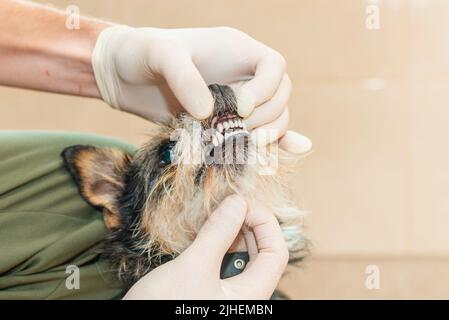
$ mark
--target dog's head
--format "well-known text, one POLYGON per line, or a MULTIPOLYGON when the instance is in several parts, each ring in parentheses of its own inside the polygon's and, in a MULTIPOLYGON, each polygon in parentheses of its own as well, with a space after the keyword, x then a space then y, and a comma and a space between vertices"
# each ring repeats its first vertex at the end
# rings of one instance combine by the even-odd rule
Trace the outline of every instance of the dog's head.
MULTIPOLYGON (((122 230, 128 234, 127 242, 131 250, 136 250, 149 256, 172 255, 178 254, 190 244, 207 217, 224 198, 233 193, 239 193, 270 206, 281 221, 297 217, 299 212, 286 197, 278 175, 260 175, 260 155, 251 141, 250 136, 237 112, 237 102, 232 90, 229 86, 211 85, 210 89, 215 100, 215 107, 212 117, 201 122, 185 114, 169 125, 163 125, 150 138, 148 143, 142 147, 134 154, 128 154, 120 150, 79 145, 66 148, 62 154, 65 165, 76 182, 81 194, 89 204, 104 210, 106 225, 113 231, 122 230)), ((302 242, 298 231, 289 225, 286 236, 296 247, 302 242)))

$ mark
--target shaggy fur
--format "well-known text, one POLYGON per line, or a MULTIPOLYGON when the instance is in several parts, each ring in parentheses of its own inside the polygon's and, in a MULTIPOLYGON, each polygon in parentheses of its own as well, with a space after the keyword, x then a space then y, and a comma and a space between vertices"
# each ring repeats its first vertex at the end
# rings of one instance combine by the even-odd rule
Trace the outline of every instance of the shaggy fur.
POLYGON ((118 150, 85 146, 71 146, 62 152, 65 165, 77 184, 81 194, 91 205, 104 210, 106 226, 111 230, 104 246, 104 253, 116 266, 119 277, 131 285, 152 269, 171 259, 188 247, 209 215, 226 196, 236 192, 248 199, 269 207, 280 222, 292 258, 302 257, 306 248, 306 242, 302 236, 299 224, 302 214, 291 200, 284 181, 285 175, 290 172, 294 158, 273 145, 263 152, 253 145, 249 135, 243 133, 228 139, 224 148, 213 146, 211 136, 214 131, 211 127, 215 120, 232 116, 238 120, 236 101, 233 91, 228 86, 212 85, 210 89, 215 99, 215 114, 204 122, 183 114, 169 125, 162 125, 133 156, 118 150), (266 174, 267 164, 273 159, 278 160, 278 166, 274 174, 266 174))

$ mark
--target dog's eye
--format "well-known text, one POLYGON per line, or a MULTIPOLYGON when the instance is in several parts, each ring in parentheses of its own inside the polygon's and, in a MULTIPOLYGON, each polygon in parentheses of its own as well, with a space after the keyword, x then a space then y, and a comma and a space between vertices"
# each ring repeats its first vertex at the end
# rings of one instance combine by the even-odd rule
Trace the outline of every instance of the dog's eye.
POLYGON ((167 144, 163 146, 162 146, 160 151, 161 159, 161 164, 166 165, 172 163, 173 157, 172 151, 173 147, 173 144, 167 144))

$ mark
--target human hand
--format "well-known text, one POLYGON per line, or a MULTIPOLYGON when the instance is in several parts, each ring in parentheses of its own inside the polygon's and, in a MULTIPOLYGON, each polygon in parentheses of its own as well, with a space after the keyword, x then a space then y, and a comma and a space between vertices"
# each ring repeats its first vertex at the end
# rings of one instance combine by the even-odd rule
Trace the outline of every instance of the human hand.
POLYGON ((224 200, 209 218, 198 234, 196 240, 181 254, 173 260, 153 270, 136 283, 128 292, 123 299, 269 299, 276 287, 288 261, 288 251, 279 225, 273 214, 265 208, 252 204, 248 205, 242 197, 233 195, 224 200), (250 260, 245 270, 239 275, 222 280, 220 278, 220 269, 223 257, 231 246, 242 228, 250 260))
POLYGON ((280 146, 294 153, 302 153, 311 149, 311 142, 306 137, 287 130, 289 117, 287 105, 291 89, 291 82, 286 72, 286 64, 282 55, 240 31, 228 27, 183 29, 135 28, 124 26, 116 26, 104 29, 98 38, 92 58, 92 62, 98 87, 103 99, 111 106, 143 117, 153 121, 167 122, 174 113, 185 110, 198 119, 207 118, 212 113, 214 102, 206 84, 219 83, 234 86, 238 102, 238 113, 244 117, 248 129, 275 129, 276 134, 263 143, 270 143, 280 138, 280 146))

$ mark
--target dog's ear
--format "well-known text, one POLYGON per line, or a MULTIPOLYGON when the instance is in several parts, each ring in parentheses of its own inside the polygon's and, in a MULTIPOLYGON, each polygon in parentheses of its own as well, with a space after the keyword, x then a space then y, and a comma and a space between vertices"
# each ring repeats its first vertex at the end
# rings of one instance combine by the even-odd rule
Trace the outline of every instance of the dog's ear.
POLYGON ((97 208, 103 209, 106 226, 111 229, 116 228, 120 225, 120 216, 117 201, 124 187, 124 173, 130 161, 130 155, 118 149, 101 148, 84 145, 74 145, 63 150, 62 155, 65 167, 70 173, 78 187, 81 195, 88 203, 97 208))

